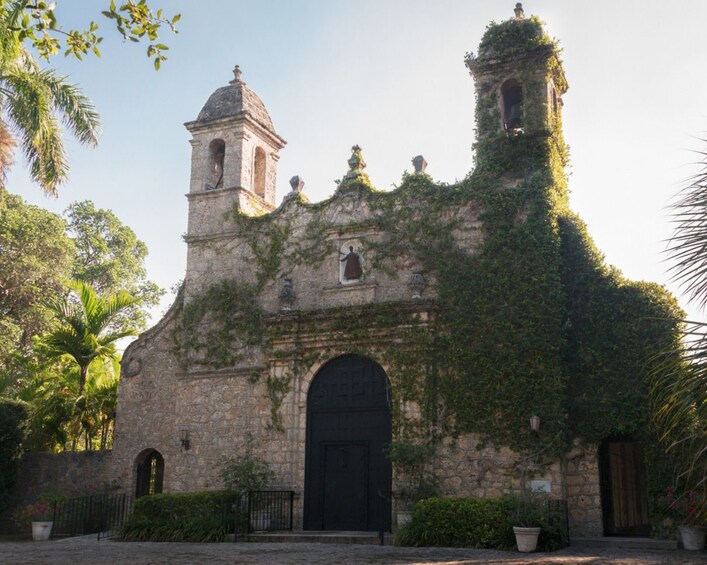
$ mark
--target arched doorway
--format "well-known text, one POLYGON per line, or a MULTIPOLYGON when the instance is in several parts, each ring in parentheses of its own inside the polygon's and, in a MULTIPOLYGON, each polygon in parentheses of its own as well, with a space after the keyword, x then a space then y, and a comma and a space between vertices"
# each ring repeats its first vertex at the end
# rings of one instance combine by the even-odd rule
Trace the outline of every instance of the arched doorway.
POLYGON ((136 491, 136 498, 139 497, 152 494, 162 493, 164 470, 164 460, 161 454, 155 449, 149 449, 142 452, 136 459, 136 472, 137 476, 136 491))
POLYGON ((600 479, 604 534, 608 536, 646 536, 650 534, 651 528, 648 510, 643 453, 640 443, 627 438, 615 438, 606 440, 599 447, 599 457, 600 479))
POLYGON ((391 490, 392 470, 390 462, 384 455, 384 448, 391 442, 390 394, 386 375, 382 367, 370 359, 357 355, 345 355, 329 362, 317 373, 309 389, 307 405, 304 530, 377 531, 381 523, 389 524, 389 516, 381 516, 380 491, 391 490))

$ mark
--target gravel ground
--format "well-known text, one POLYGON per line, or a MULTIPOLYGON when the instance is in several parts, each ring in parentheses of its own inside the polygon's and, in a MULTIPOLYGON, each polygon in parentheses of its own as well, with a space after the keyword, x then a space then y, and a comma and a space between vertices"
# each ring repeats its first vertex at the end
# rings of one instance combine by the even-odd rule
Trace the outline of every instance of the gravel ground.
POLYGON ((95 535, 47 542, 0 542, 0 564, 69 564, 73 565, 88 564, 210 564, 298 564, 317 565, 330 564, 443 565, 490 564, 523 565, 532 564, 575 565, 644 565, 673 564, 688 565, 707 564, 707 553, 686 551, 656 551, 613 549, 577 549, 569 548, 553 553, 522 554, 515 552, 445 548, 407 548, 390 546, 307 543, 235 543, 203 544, 97 541, 95 535))

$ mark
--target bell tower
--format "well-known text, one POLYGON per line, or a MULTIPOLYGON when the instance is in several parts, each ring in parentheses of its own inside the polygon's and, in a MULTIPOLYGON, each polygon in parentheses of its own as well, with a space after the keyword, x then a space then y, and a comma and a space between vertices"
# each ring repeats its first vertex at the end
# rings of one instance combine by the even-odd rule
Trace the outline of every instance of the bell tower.
POLYGON ((477 56, 470 52, 466 57, 466 64, 475 81, 476 95, 477 153, 477 163, 481 164, 486 156, 499 150, 498 144, 514 138, 562 137, 561 118, 562 96, 568 88, 556 42, 547 35, 540 20, 535 16, 526 19, 521 3, 517 3, 514 10, 514 17, 498 24, 489 25, 481 41, 477 56))
POLYGON ((211 95, 195 120, 184 125, 192 135, 191 179, 190 183, 188 236, 202 236, 215 235, 228 230, 227 218, 233 213, 255 216, 270 212, 275 208, 276 171, 279 151, 287 143, 276 132, 269 114, 262 101, 242 80, 240 67, 235 66, 234 77, 227 86, 219 88, 211 95))

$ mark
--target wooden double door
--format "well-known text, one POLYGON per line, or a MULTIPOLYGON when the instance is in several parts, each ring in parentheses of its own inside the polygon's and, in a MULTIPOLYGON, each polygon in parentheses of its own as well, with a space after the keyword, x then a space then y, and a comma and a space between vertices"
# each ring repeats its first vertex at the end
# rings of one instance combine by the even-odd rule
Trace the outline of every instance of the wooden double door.
POLYGON ((376 531, 382 523, 389 523, 388 509, 382 510, 379 492, 391 490, 392 466, 383 453, 391 438, 391 423, 389 389, 385 372, 378 364, 367 358, 355 355, 347 355, 335 359, 323 367, 313 381, 308 395, 305 476, 304 528, 310 530, 356 531, 376 531))

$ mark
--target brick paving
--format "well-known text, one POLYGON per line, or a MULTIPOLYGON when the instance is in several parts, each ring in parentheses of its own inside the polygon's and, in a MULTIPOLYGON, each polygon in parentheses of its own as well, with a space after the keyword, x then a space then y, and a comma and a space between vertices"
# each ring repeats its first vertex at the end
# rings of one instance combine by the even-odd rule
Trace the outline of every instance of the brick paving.
POLYGON ((0 542, 0 565, 49 564, 93 565, 140 564, 227 564, 327 565, 331 564, 438 565, 505 564, 510 565, 549 564, 554 565, 655 565, 661 564, 700 565, 707 564, 707 552, 626 550, 622 549, 579 549, 569 548, 553 553, 523 554, 515 552, 443 548, 407 548, 388 546, 305 543, 237 543, 203 544, 96 541, 95 536, 46 542, 0 542))

